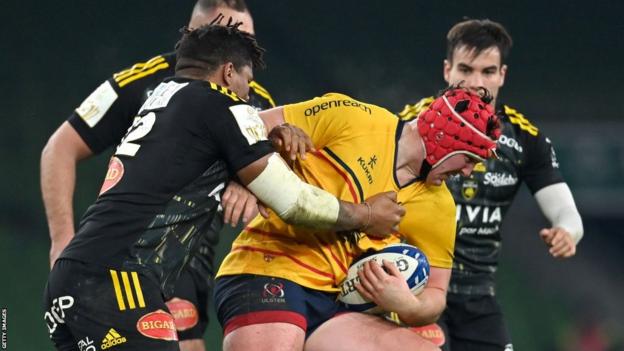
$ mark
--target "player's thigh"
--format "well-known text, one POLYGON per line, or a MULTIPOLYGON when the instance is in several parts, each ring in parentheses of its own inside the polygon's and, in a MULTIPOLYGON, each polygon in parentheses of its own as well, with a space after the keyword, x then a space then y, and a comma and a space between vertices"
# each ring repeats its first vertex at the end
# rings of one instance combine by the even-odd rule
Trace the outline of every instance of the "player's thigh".
POLYGON ((319 325, 336 314, 339 308, 335 301, 336 294, 306 288, 286 279, 264 276, 244 274, 220 277, 216 280, 215 295, 217 315, 224 330, 224 346, 226 350, 244 350, 246 345, 261 345, 267 349, 301 350, 307 333, 311 332, 319 325))
POLYGON ((360 351, 393 350, 419 350, 428 351, 441 350, 436 346, 408 328, 401 327, 378 316, 354 312, 341 314, 327 321, 314 331, 306 341, 305 346, 305 351, 341 351, 356 350, 360 351))
MULTIPOLYGON (((186 340, 181 340, 179 344, 180 350, 181 351, 206 351, 206 347, 203 339, 190 339, 186 340)), ((219 348, 215 348, 216 351, 219 348)))
POLYGON ((204 349, 197 346, 186 346, 191 345, 199 344, 200 342, 186 343, 181 342, 188 340, 199 340, 203 344, 203 336, 207 328, 209 320, 207 308, 209 296, 211 293, 211 277, 201 277, 193 272, 190 267, 187 266, 175 284, 173 296, 166 304, 174 318, 176 328, 181 345, 182 351, 194 351, 204 349))
POLYGON ((263 323, 261 324, 253 324, 240 327, 227 334, 224 338, 223 347, 223 351, 245 351, 249 350, 258 351, 299 351, 303 349, 305 338, 305 334, 304 330, 294 324, 286 323, 263 323))
POLYGON ((157 284, 136 272, 128 271, 110 270, 73 261, 61 260, 51 273, 48 283, 46 301, 48 308, 44 315, 53 340, 57 337, 57 330, 65 333, 65 341, 71 336, 78 350, 104 350, 111 349, 115 351, 138 350, 179 350, 173 318, 168 312, 157 284))

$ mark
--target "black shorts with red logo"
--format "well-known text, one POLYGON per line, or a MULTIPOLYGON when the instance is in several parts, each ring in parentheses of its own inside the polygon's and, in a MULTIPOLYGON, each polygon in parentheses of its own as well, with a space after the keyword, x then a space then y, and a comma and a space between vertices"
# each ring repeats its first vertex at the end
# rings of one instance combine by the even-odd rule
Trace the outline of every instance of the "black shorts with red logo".
POLYGON ((267 276, 244 274, 240 275, 223 276, 216 279, 215 292, 215 302, 217 315, 226 335, 237 328, 255 324, 270 323, 287 323, 296 325, 305 331, 307 337, 324 322, 342 312, 347 312, 346 308, 336 302, 337 293, 331 293, 307 288, 289 280, 267 276))
POLYGON ((201 276, 199 272, 187 266, 184 270, 175 284, 174 297, 166 302, 166 304, 174 318, 179 340, 202 339, 209 323, 208 308, 212 291, 212 275, 208 276, 201 276))
POLYGON ((160 351, 179 350, 178 339, 173 318, 164 302, 158 286, 151 279, 137 272, 116 270, 67 259, 60 259, 55 264, 50 274, 44 293, 44 319, 48 327, 50 337, 58 350, 96 351, 110 349, 114 351, 139 350, 156 350, 160 351))

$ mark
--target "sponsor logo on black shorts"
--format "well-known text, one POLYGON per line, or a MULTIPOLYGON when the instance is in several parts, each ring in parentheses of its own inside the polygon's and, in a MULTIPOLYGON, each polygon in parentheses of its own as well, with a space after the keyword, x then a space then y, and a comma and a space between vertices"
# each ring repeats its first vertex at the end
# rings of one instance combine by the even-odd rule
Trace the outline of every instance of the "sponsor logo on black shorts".
POLYGON ((94 346, 94 341, 89 338, 90 337, 86 337, 80 340, 79 340, 77 344, 79 351, 97 351, 95 344, 94 346))
POLYGON ((166 302, 166 304, 174 318, 176 327, 178 331, 183 331, 191 328, 197 325, 199 319, 198 312, 194 304, 189 301, 175 297, 170 300, 166 302))
POLYGON ((139 319, 137 323, 137 330, 143 335, 150 338, 173 341, 177 341, 178 337, 173 317, 172 315, 162 310, 157 310, 157 311, 146 314, 139 319))
POLYGON ((121 336, 114 328, 111 328, 107 333, 103 339, 101 343, 101 350, 109 349, 110 348, 124 343, 128 341, 127 340, 126 337, 121 336))
POLYGON ((52 301, 52 305, 49 311, 44 312, 44 319, 48 327, 50 335, 54 333, 59 323, 60 324, 64 324, 66 315, 65 316, 65 311, 71 308, 74 304, 74 298, 71 296, 63 296, 56 298, 52 301))
POLYGON ((264 284, 264 289, 262 293, 262 297, 261 302, 264 303, 285 303, 286 299, 284 298, 285 294, 284 288, 284 284, 280 282, 272 282, 264 284))

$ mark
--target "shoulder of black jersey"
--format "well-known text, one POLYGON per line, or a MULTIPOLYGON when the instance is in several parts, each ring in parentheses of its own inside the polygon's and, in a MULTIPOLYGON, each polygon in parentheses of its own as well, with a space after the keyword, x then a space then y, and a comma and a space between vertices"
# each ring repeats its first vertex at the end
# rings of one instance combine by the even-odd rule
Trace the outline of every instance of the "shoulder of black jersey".
POLYGON ((420 113, 428 108, 432 103, 436 99, 432 96, 426 97, 421 99, 421 100, 414 104, 406 104, 402 111, 397 114, 401 120, 406 121, 411 120, 417 117, 420 113))
POLYGON ((522 132, 528 133, 530 135, 534 137, 538 136, 539 132, 539 129, 521 113, 516 109, 509 106, 503 104, 500 111, 507 120, 511 124, 522 132))
POLYGON ((242 99, 234 92, 213 82, 207 82, 211 90, 217 92, 235 102, 238 102, 247 103, 242 99))
POLYGON ((130 67, 114 74, 113 75, 113 79, 120 89, 127 85, 141 79, 152 78, 156 75, 162 78, 173 75, 175 67, 175 56, 169 53, 153 57, 146 61, 136 63, 130 67))
POLYGON ((259 98, 265 100, 269 106, 273 107, 277 106, 276 105, 272 97, 269 92, 265 88, 255 81, 252 81, 249 85, 251 92, 255 93, 259 98))

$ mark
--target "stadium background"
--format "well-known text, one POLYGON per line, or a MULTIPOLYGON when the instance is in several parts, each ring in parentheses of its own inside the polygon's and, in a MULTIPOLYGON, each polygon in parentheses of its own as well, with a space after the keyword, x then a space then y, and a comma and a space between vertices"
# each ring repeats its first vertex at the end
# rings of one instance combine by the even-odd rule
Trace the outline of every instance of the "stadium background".
MULTIPOLYGON (((248 0, 260 43, 268 49, 268 69, 255 75, 279 103, 293 102, 331 91, 345 92, 353 97, 399 110, 405 104, 443 88, 441 61, 445 55, 444 36, 449 27, 464 16, 495 19, 505 24, 516 42, 508 62, 510 69, 501 100, 516 107, 554 140, 565 175, 574 193, 585 224, 585 235, 576 258, 566 261, 552 261, 536 234, 544 221, 526 189, 520 194, 504 226, 505 237, 502 264, 499 274, 499 293, 518 350, 622 350, 624 330, 623 273, 621 252, 624 247, 624 212, 622 200, 624 193, 624 142, 620 136, 624 129, 624 94, 622 60, 624 53, 624 5, 618 1, 397 1, 359 1, 309 2, 248 0), (602 340, 607 347, 579 348, 582 341, 599 345, 602 340)), ((186 23, 194 1, 97 1, 33 2, 12 0, 4 1, 1 17, 2 51, 0 58, 2 107, 0 195, 0 307, 7 307, 8 350, 51 350, 42 318, 41 295, 47 276, 49 243, 38 182, 40 152, 50 134, 104 78, 123 67, 171 49, 178 37, 177 29, 186 23)), ((107 154, 80 165, 76 200, 77 220, 96 195, 104 174, 107 154)), ((208 336, 214 344, 219 334, 217 323, 213 321, 208 336)), ((221 254, 234 234, 225 231, 221 254)))

